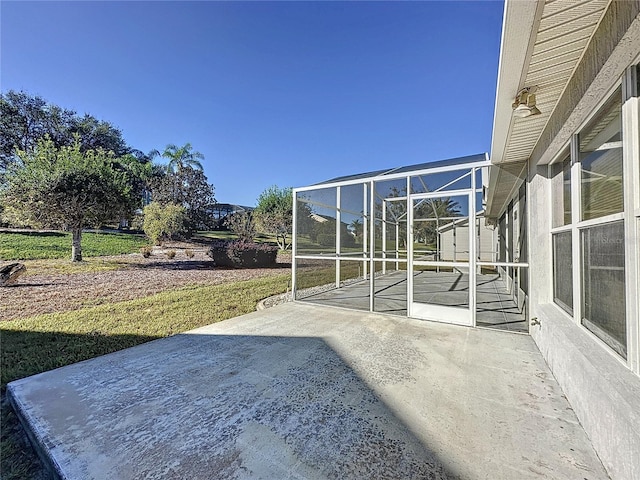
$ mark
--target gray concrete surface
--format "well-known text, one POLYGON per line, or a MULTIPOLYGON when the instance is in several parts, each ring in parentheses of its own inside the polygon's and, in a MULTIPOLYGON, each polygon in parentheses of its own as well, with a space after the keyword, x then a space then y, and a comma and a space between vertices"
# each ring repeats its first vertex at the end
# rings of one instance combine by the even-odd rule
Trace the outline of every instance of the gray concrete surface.
MULTIPOLYGON (((504 282, 497 274, 476 275, 476 302, 477 322, 479 326, 523 333, 529 332, 525 316, 525 311, 520 309, 508 291, 504 282)), ((469 288, 469 275, 464 273, 423 271, 414 273, 414 301, 422 303, 468 308, 469 288)), ((375 295, 374 308, 375 312, 407 316, 407 278, 406 271, 399 270, 390 272, 375 278, 375 295)), ((346 285, 342 287, 307 295, 302 300, 323 305, 330 305, 369 311, 369 280, 364 280, 359 282, 346 285)))
POLYGON ((580 328, 554 304, 538 306, 537 313, 541 324, 532 329, 536 342, 567 397, 574 402, 576 415, 587 432, 599 456, 613 479, 640 479, 640 379, 613 355, 595 343, 589 332, 580 328))
POLYGON ((608 479, 579 423, 530 337, 489 330, 465 328, 297 302, 265 310, 10 383, 9 395, 63 479, 189 478, 342 479, 409 478, 448 479, 608 479))

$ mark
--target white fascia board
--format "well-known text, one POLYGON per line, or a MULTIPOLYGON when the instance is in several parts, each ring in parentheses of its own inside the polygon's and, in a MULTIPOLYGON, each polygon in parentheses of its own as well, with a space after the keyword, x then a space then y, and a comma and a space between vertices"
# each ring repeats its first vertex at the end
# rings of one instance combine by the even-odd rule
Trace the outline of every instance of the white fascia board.
POLYGON ((488 174, 488 182, 486 204, 486 212, 488 217, 492 214, 497 217, 495 213, 493 204, 495 199, 494 193, 497 182, 498 173, 496 167, 490 167, 488 174))
POLYGON ((491 164, 498 164, 502 163, 512 122, 512 104, 519 90, 524 87, 523 83, 526 77, 530 59, 545 1, 505 0, 500 58, 499 63, 491 151, 491 164))

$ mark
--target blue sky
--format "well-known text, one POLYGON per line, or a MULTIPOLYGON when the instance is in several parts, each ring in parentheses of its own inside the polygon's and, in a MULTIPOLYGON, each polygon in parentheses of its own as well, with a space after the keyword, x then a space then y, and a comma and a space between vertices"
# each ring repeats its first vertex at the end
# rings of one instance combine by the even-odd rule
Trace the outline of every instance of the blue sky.
POLYGON ((128 144, 143 151, 188 142, 205 155, 205 172, 215 187, 217 201, 254 205, 259 194, 270 185, 302 186, 349 174, 485 152, 490 148, 503 4, 490 1, 458 2, 22 2, 4 0, 0 4, 1 90, 24 90, 61 106, 111 122, 121 129, 128 144))

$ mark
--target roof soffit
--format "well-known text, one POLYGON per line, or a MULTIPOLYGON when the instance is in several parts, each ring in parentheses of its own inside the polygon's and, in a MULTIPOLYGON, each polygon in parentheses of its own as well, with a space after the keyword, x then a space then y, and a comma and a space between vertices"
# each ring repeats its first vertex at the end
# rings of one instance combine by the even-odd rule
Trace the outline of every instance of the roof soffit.
MULTIPOLYGON (((610 0, 551 0, 534 2, 538 8, 535 19, 527 33, 529 40, 527 53, 523 53, 522 32, 516 34, 507 22, 523 22, 508 16, 509 5, 521 6, 522 2, 507 0, 505 8, 505 24, 502 41, 501 68, 499 73, 491 157, 492 164, 499 164, 524 161, 528 159, 565 89, 608 5, 610 0), (542 114, 524 118, 513 117, 511 103, 520 88, 537 86, 536 99, 542 114), (502 64, 511 61, 507 55, 518 56, 509 52, 507 46, 512 44, 521 49, 519 55, 525 58, 524 62, 514 63, 508 68, 502 68, 502 64), (515 84, 516 77, 520 83, 515 84)), ((524 15, 513 8, 512 15, 524 15)))
POLYGON ((512 102, 523 84, 533 46, 533 41, 542 13, 544 4, 543 0, 535 1, 512 1, 506 0, 503 18, 503 26, 494 117, 493 134, 491 152, 492 163, 500 163, 493 159, 502 159, 511 125, 512 102), (502 114, 507 111, 509 115, 502 114))

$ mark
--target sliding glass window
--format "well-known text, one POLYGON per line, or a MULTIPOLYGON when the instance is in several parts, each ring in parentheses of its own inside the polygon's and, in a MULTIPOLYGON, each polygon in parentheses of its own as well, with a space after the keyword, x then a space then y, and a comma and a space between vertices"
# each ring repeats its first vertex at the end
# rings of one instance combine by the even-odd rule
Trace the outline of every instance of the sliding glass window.
POLYGON ((579 156, 581 168, 581 218, 583 221, 623 212, 623 192, 622 117, 622 95, 619 87, 595 118, 579 135, 579 156))
POLYGON ((580 188, 581 221, 590 221, 584 228, 580 228, 581 324, 626 359, 625 277, 624 221, 612 221, 612 216, 624 211, 622 120, 622 91, 619 87, 592 120, 579 134, 580 188), (594 225, 593 220, 603 219, 594 225))
POLYGON ((554 234, 553 239, 553 290, 555 303, 571 314, 573 313, 573 273, 572 250, 572 232, 570 230, 554 234))
POLYGON ((625 306, 625 282, 624 225, 622 221, 586 228, 581 231, 582 316, 582 324, 624 358, 627 356, 625 306))
POLYGON ((555 163, 551 166, 552 178, 553 203, 552 224, 553 228, 571 224, 572 220, 571 215, 571 157, 568 153, 564 160, 555 163))
POLYGON ((577 321, 623 358, 627 359, 627 331, 625 281, 624 197, 623 172, 622 87, 618 87, 588 123, 577 134, 571 144, 571 151, 560 156, 560 160, 551 165, 549 170, 552 194, 552 209, 553 301, 571 315, 577 315, 577 321))

